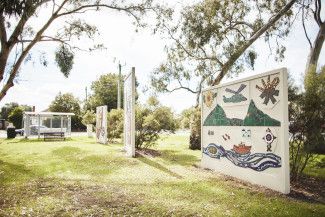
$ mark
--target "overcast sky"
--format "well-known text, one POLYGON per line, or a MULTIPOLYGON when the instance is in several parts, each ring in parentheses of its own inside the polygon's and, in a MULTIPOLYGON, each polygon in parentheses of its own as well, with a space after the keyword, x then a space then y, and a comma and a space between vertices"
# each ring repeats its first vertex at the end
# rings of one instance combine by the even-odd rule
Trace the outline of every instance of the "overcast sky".
MULTIPOLYGON (((54 62, 54 56, 55 44, 39 44, 33 51, 35 58, 37 53, 46 51, 49 63, 47 67, 40 66, 37 58, 23 65, 21 71, 17 84, 11 88, 5 98, 0 102, 0 106, 8 102, 17 102, 21 104, 35 105, 37 111, 44 110, 59 92, 65 93, 70 92, 83 101, 85 97, 85 87, 90 88, 91 82, 97 79, 100 75, 111 72, 117 73, 117 65, 119 60, 124 65, 122 69, 123 74, 128 73, 133 65, 136 69, 136 75, 140 84, 139 90, 140 94, 140 100, 145 101, 149 94, 141 94, 143 87, 149 84, 149 73, 165 59, 164 47, 167 42, 158 35, 153 35, 150 30, 142 30, 136 33, 135 28, 132 24, 132 19, 122 14, 106 11, 105 13, 93 14, 87 17, 90 22, 98 26, 100 33, 97 41, 103 42, 108 50, 93 52, 95 53, 80 52, 76 53, 74 66, 69 77, 65 78, 59 71, 54 62)), ((264 72, 270 70, 282 67, 287 67, 289 72, 293 74, 296 81, 301 83, 301 76, 304 71, 308 54, 309 47, 300 23, 297 23, 286 41, 287 50, 286 57, 283 62, 279 63, 275 62, 273 57, 269 55, 269 48, 261 41, 256 42, 254 46, 259 54, 254 71, 248 70, 239 75, 240 78, 264 72)), ((159 99, 163 104, 172 107, 177 113, 195 104, 195 96, 185 91, 181 91, 170 94, 160 94, 159 99)), ((308 31, 313 39, 317 31, 316 25, 308 25, 308 31)), ((325 52, 323 51, 320 57, 320 65, 325 64, 325 52)), ((83 46, 84 41, 80 41, 79 45, 83 46)), ((36 22, 41 22, 41 15, 36 22)))

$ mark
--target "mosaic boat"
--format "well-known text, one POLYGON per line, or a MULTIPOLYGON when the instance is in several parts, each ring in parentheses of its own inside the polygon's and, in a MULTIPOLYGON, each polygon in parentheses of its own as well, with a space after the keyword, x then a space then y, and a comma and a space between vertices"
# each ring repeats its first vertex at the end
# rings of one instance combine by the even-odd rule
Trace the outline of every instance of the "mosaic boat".
POLYGON ((233 151, 237 153, 237 154, 244 155, 250 153, 251 149, 251 146, 246 146, 242 141, 240 144, 236 145, 233 146, 233 151))

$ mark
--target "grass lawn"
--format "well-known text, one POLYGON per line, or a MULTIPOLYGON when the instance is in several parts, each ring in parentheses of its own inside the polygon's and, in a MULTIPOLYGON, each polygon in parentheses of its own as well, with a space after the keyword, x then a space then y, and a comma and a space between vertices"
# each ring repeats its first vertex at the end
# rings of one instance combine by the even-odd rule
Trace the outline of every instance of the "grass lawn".
POLYGON ((325 180, 325 155, 318 155, 315 160, 314 162, 307 166, 304 172, 307 175, 319 178, 325 180))
POLYGON ((94 139, 82 138, 74 138, 70 141, 60 142, 46 142, 34 140, 0 140, 0 216, 107 216, 114 215, 125 216, 248 216, 325 216, 325 204, 308 202, 291 198, 268 190, 259 191, 246 183, 242 183, 210 171, 201 169, 195 166, 200 160, 201 152, 188 150, 186 137, 173 135, 164 137, 156 148, 160 152, 160 156, 143 155, 133 159, 124 157, 121 144, 111 144, 107 145, 95 144, 94 139))

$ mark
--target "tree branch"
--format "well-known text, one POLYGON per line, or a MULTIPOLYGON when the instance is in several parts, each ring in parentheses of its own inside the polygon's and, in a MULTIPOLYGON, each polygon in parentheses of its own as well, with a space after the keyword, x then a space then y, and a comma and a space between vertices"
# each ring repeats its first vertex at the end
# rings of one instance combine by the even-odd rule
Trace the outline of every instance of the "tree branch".
MULTIPOLYGON (((22 32, 26 23, 31 16, 33 15, 37 8, 46 3, 50 1, 51 0, 46 0, 42 1, 39 1, 39 3, 33 6, 30 11, 28 10, 24 10, 23 14, 22 14, 20 19, 13 32, 10 37, 8 41, 8 44, 10 49, 10 51, 17 42, 19 35, 21 35, 22 32)), ((67 0, 63 1, 66 2, 67 0)))
MULTIPOLYGON (((180 47, 188 56, 195 59, 196 60, 210 60, 218 62, 218 64, 223 65, 223 63, 216 57, 207 56, 205 51, 203 52, 205 55, 205 57, 200 57, 195 55, 186 49, 180 41, 174 37, 174 35, 172 34, 170 29, 165 25, 163 26, 166 28, 169 35, 180 47)), ((202 50, 204 49, 202 47, 198 47, 202 50)))
POLYGON ((169 91, 166 87, 166 91, 169 92, 173 92, 177 90, 184 89, 194 94, 198 93, 196 92, 198 91, 194 91, 188 87, 181 86, 170 90, 169 91))
POLYGON ((321 14, 320 16, 321 10, 321 0, 315 0, 315 7, 314 16, 316 23, 317 21, 318 26, 321 26, 322 25, 321 14))
POLYGON ((247 22, 241 21, 236 21, 232 23, 236 24, 232 26, 235 27, 237 25, 245 25, 249 27, 253 30, 254 30, 254 26, 251 24, 247 22))
POLYGON ((3 50, 7 45, 6 46, 7 40, 7 35, 5 27, 5 20, 2 14, 0 14, 0 34, 1 46, 1 50, 3 50))
MULTIPOLYGON (((22 63, 26 56, 35 44, 40 40, 41 40, 41 37, 44 32, 55 19, 57 14, 68 0, 64 0, 61 4, 59 8, 57 10, 49 19, 44 25, 36 34, 33 40, 28 44, 19 57, 10 72, 9 78, 8 79, 3 87, 0 92, 0 101, 1 101, 11 87, 14 86, 14 80, 22 63)), ((21 26, 22 29, 25 24, 27 20, 20 19, 23 26, 21 26)), ((15 44, 20 39, 16 38, 12 40, 15 44)), ((4 70, 0 75, 1 79, 3 76, 4 70)), ((16 35, 18 32, 22 32, 22 30, 17 30, 17 31, 16 35)), ((17 38, 20 35, 18 34, 17 38)))
POLYGON ((57 15, 57 17, 63 16, 75 13, 83 13, 83 11, 81 12, 79 11, 86 9, 95 8, 97 9, 102 8, 106 8, 121 11, 123 11, 129 14, 134 17, 137 21, 138 23, 139 18, 131 11, 143 11, 151 9, 154 9, 151 7, 144 7, 137 5, 126 7, 120 7, 111 5, 103 4, 94 4, 90 5, 84 5, 74 9, 57 15))
POLYGON ((305 18, 304 14, 305 6, 303 3, 302 14, 302 23, 305 35, 310 46, 310 48, 312 48, 312 44, 307 32, 305 24, 305 19, 303 18, 305 18))
POLYGON ((223 78, 228 72, 232 66, 245 51, 250 46, 263 34, 281 18, 286 12, 290 10, 290 9, 297 0, 292 0, 286 4, 276 15, 270 18, 267 24, 262 27, 252 35, 250 39, 243 45, 233 50, 237 50, 229 59, 223 66, 221 71, 214 81, 213 81, 212 85, 216 85, 220 83, 220 82, 223 78))

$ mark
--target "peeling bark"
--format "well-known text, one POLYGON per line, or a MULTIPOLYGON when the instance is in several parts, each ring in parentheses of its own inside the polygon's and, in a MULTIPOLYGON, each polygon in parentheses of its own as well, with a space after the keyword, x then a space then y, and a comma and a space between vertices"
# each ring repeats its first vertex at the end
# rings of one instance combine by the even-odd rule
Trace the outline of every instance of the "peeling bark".
POLYGON ((317 35, 315 39, 312 47, 311 47, 307 61, 305 73, 305 75, 313 70, 317 70, 317 65, 322 48, 324 43, 325 37, 325 23, 322 23, 319 30, 317 35))

